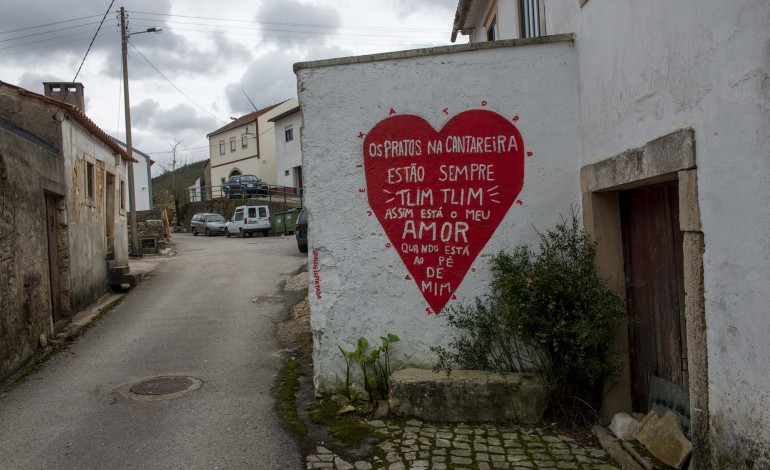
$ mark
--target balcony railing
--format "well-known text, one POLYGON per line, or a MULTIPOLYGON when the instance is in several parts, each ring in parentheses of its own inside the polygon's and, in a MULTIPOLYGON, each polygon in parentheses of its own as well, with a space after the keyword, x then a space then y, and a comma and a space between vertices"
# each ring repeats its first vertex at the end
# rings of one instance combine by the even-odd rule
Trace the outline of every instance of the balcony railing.
MULTIPOLYGON (((262 191, 257 195, 230 194, 229 199, 239 199, 254 198, 270 202, 282 203, 286 205, 300 208, 304 206, 304 194, 303 188, 299 188, 273 185, 267 185, 267 189, 262 191)), ((189 202, 206 201, 220 199, 227 199, 228 195, 222 190, 222 186, 204 186, 197 188, 190 188, 188 192, 189 202)))

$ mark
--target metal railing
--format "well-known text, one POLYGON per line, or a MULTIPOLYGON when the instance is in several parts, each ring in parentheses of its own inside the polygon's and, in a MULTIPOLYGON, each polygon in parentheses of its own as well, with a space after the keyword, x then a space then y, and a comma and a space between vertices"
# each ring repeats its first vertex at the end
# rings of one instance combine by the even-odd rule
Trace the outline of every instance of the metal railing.
POLYGON ((219 199, 238 199, 255 198, 269 202, 281 203, 299 208, 304 207, 304 193, 303 188, 299 188, 274 185, 267 185, 265 189, 259 191, 257 195, 249 195, 231 192, 229 195, 222 190, 222 186, 203 186, 196 188, 190 188, 188 192, 189 202, 194 202, 207 201, 219 199))

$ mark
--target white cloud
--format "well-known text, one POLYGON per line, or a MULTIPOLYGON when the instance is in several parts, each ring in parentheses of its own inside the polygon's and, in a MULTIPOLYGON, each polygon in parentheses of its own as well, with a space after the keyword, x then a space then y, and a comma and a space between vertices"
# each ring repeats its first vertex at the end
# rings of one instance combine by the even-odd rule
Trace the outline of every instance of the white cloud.
MULTIPOLYGON (((427 0, 419 2, 400 0, 256 0, 247 3, 240 0, 133 0, 124 4, 129 13, 129 29, 135 33, 154 27, 164 28, 161 34, 135 34, 130 40, 163 77, 130 45, 128 51, 134 145, 146 153, 164 155, 173 139, 183 140, 193 161, 208 157, 206 134, 224 125, 227 118, 253 111, 242 90, 261 108, 296 96, 296 77, 292 71, 295 62, 429 46, 448 43, 456 0, 427 0)), ((110 0, 5 0, 0 17, 0 79, 42 93, 42 81, 72 81, 110 0)), ((108 15, 77 79, 85 84, 86 113, 109 134, 124 136, 119 25, 114 11, 108 15)))

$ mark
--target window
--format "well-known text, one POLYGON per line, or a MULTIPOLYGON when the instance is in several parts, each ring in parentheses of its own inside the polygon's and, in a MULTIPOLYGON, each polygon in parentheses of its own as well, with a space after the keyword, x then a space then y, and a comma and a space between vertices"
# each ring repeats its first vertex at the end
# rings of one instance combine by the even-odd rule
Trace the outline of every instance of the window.
POLYGON ((243 133, 241 136, 241 140, 242 148, 247 148, 248 146, 248 133, 243 133))
POLYGON ((126 190, 126 185, 125 181, 120 180, 120 209, 124 211, 125 211, 126 207, 126 200, 125 196, 126 190))
POLYGON ((219 149, 220 155, 224 155, 225 153, 225 142, 224 140, 220 140, 219 143, 219 149))
POLYGON ((496 31, 497 27, 497 21, 496 17, 494 17, 488 27, 486 33, 487 41, 494 41, 497 39, 497 35, 496 31))
POLYGON ((230 138, 230 151, 233 152, 236 150, 236 139, 234 136, 230 138))
POLYGON ((95 188, 94 169, 94 165, 88 161, 86 164, 86 196, 90 199, 94 199, 95 195, 95 188))
POLYGON ((522 38, 536 37, 541 36, 541 25, 540 0, 519 0, 519 6, 520 30, 522 38))
POLYGON ((293 140, 293 127, 290 125, 285 128, 285 141, 288 142, 293 140))

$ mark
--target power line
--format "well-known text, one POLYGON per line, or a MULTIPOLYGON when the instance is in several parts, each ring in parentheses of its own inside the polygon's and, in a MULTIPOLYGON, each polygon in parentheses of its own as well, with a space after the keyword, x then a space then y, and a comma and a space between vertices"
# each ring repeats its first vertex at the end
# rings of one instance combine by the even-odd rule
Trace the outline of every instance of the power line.
POLYGON ((130 40, 128 42, 150 66, 174 88, 188 100, 193 104, 210 116, 222 122, 227 122, 222 119, 215 116, 196 102, 193 100, 180 89, 169 79, 153 64, 137 49, 130 40))
POLYGON ((21 28, 13 30, 5 31, 0 32, 0 35, 5 34, 9 34, 19 32, 50 26, 76 21, 84 20, 85 19, 97 18, 101 15, 96 15, 88 16, 74 19, 66 20, 50 23, 39 25, 21 28))
MULTIPOLYGON (((114 0, 112 0, 99 25, 96 32, 89 45, 85 55, 83 58, 76 74, 72 81, 74 84, 90 51, 93 45, 94 41, 98 35, 102 25, 114 3, 114 0)), ((66 92, 65 94, 65 100, 66 98, 66 92)))
POLYGON ((446 29, 393 28, 387 27, 359 26, 349 26, 321 24, 298 23, 282 22, 258 21, 235 19, 220 18, 196 16, 180 15, 175 15, 159 13, 135 11, 136 14, 142 14, 158 16, 196 19, 200 19, 216 21, 222 21, 238 23, 263 24, 269 25, 290 26, 321 27, 339 29, 355 29, 367 31, 373 30, 414 32, 429 31, 440 33, 445 33, 446 29))

